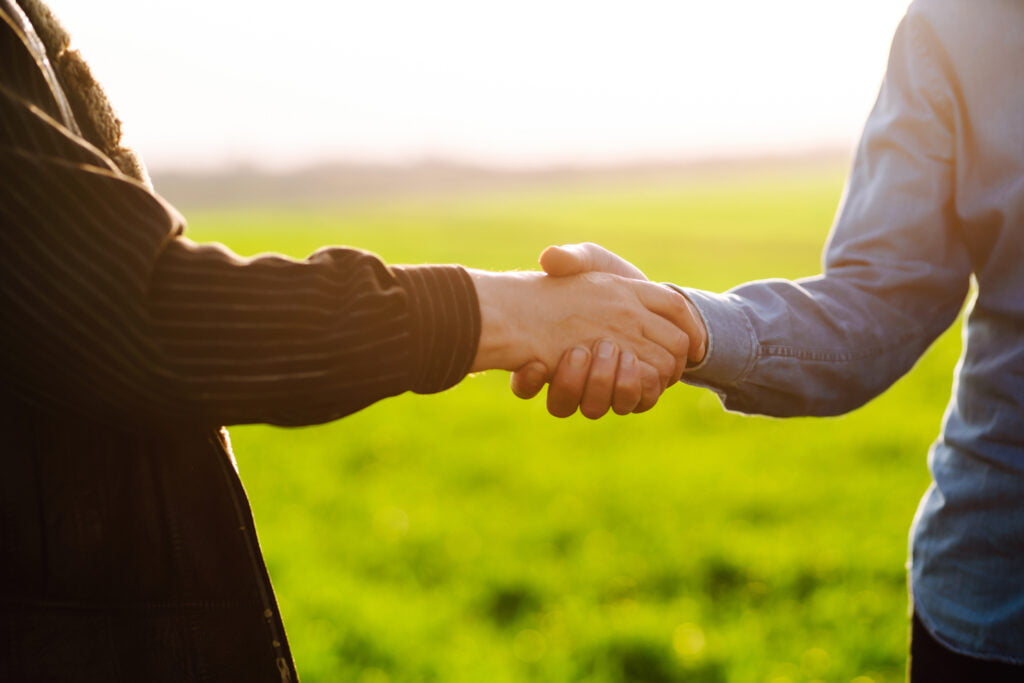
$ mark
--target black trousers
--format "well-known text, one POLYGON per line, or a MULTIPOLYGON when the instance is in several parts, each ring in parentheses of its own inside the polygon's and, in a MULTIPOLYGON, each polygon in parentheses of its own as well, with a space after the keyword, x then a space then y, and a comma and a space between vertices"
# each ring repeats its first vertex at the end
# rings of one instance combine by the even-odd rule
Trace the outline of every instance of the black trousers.
POLYGON ((1024 665, 1017 665, 978 659, 953 652, 934 639, 915 614, 912 621, 909 672, 910 683, 1024 683, 1024 665))

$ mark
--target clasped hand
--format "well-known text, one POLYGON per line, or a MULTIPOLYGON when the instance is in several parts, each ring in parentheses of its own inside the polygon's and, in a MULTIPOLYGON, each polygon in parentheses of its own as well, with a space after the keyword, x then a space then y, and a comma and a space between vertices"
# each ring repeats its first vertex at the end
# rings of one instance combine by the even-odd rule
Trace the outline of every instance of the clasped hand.
POLYGON ((547 405, 550 414, 564 418, 579 409, 588 418, 597 419, 611 410, 620 415, 651 409, 667 387, 678 381, 688 362, 701 360, 707 340, 702 320, 685 297, 670 288, 649 282, 641 271, 624 260, 592 243, 548 248, 540 257, 545 272, 494 272, 471 270, 480 302, 483 329, 473 370, 504 369, 513 371, 512 391, 523 399, 533 397, 549 382, 547 405))

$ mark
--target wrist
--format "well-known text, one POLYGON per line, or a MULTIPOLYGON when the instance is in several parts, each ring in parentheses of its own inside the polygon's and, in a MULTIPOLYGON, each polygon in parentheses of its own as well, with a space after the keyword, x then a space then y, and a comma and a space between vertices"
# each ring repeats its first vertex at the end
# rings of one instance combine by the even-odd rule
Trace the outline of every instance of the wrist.
POLYGON ((516 370, 532 358, 529 352, 531 341, 522 328, 519 310, 529 299, 525 290, 531 280, 543 274, 520 272, 496 272, 473 269, 467 270, 475 285, 480 309, 481 332, 476 355, 471 368, 473 372, 492 369, 516 370))

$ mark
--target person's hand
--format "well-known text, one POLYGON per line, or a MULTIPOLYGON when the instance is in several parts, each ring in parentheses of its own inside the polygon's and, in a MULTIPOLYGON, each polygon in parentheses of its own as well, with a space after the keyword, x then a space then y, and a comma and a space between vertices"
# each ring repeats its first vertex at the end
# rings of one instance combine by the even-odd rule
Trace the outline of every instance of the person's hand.
MULTIPOLYGON (((548 393, 548 409, 552 415, 563 417, 573 414, 578 407, 585 416, 592 418, 602 417, 611 407, 619 415, 647 410, 655 405, 664 386, 659 387, 653 379, 649 368, 640 367, 642 390, 640 399, 636 400, 637 370, 625 354, 616 369, 612 359, 594 354, 592 364, 588 366, 568 362, 568 356, 564 357, 552 378, 548 393)), ((615 254, 593 243, 550 247, 541 254, 540 262, 546 273, 553 276, 568 276, 586 272, 600 271, 640 280, 647 280, 642 271, 615 254)), ((682 328, 690 339, 688 361, 699 362, 705 354, 707 333, 700 315, 686 298, 679 295, 686 308, 682 328)), ((511 381, 513 393, 522 398, 531 398, 542 389, 545 381, 545 368, 530 363, 514 373, 511 381)))
MULTIPOLYGON (((622 368, 623 395, 636 394, 638 403, 644 390, 643 368, 652 369, 646 382, 665 386, 678 380, 685 366, 690 341, 680 328, 685 322, 685 309, 678 294, 660 285, 610 274, 593 272, 553 278, 539 272, 519 272, 497 273, 470 269, 480 303, 482 332, 472 370, 497 369, 541 368, 542 383, 550 378, 549 368, 556 368, 562 360, 566 370, 577 371, 595 365, 597 369, 609 365, 622 368)), ((609 380, 605 402, 611 403, 612 384, 609 380)))
POLYGON ((587 272, 603 272, 631 279, 647 281, 646 275, 638 268, 618 255, 594 243, 584 243, 559 246, 549 246, 540 254, 539 263, 547 274, 560 277, 587 272))

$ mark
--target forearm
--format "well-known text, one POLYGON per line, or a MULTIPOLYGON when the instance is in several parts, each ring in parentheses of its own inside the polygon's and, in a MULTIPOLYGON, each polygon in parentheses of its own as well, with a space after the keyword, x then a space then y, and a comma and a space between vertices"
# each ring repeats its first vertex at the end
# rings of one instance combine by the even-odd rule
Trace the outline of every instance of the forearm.
POLYGON ((464 270, 455 266, 387 268, 375 255, 355 249, 324 248, 302 262, 274 255, 242 260, 221 247, 176 240, 163 254, 155 270, 150 299, 151 327, 162 357, 166 380, 181 399, 182 409, 215 422, 268 422, 278 424, 304 424, 327 421, 348 414, 382 398, 410 390, 425 393, 439 391, 461 380, 470 367, 479 334, 479 319, 475 291, 464 270))
POLYGON ((967 289, 953 286, 945 297, 935 300, 927 314, 907 305, 905 298, 878 295, 837 274, 799 281, 771 280, 748 283, 721 295, 687 288, 683 290, 700 312, 708 328, 708 349, 704 361, 683 375, 683 382, 716 390, 729 410, 778 416, 833 415, 851 411, 878 395, 908 371, 929 345, 955 319, 967 289))
POLYGON ((197 422, 213 424, 260 422, 294 425, 321 422, 348 414, 386 396, 412 390, 424 393, 444 389, 464 377, 474 356, 480 326, 474 291, 462 268, 387 268, 370 253, 343 249, 324 250, 304 262, 271 256, 245 261, 221 248, 174 238, 155 261, 146 284, 132 288, 100 277, 94 272, 48 273, 21 259, 11 266, 5 293, 16 298, 4 313, 16 335, 6 336, 5 373, 9 382, 49 403, 102 417, 147 422, 197 422))
POLYGON ((706 320, 710 337, 707 359, 685 379, 710 386, 722 393, 728 408, 776 415, 833 414, 853 409, 878 394, 909 369, 930 343, 954 320, 967 293, 971 266, 956 201, 956 86, 943 58, 944 50, 921 17, 911 12, 896 32, 883 85, 859 143, 846 192, 826 247, 824 276, 797 281, 772 280, 746 284, 719 296, 695 291, 688 293, 706 320))

